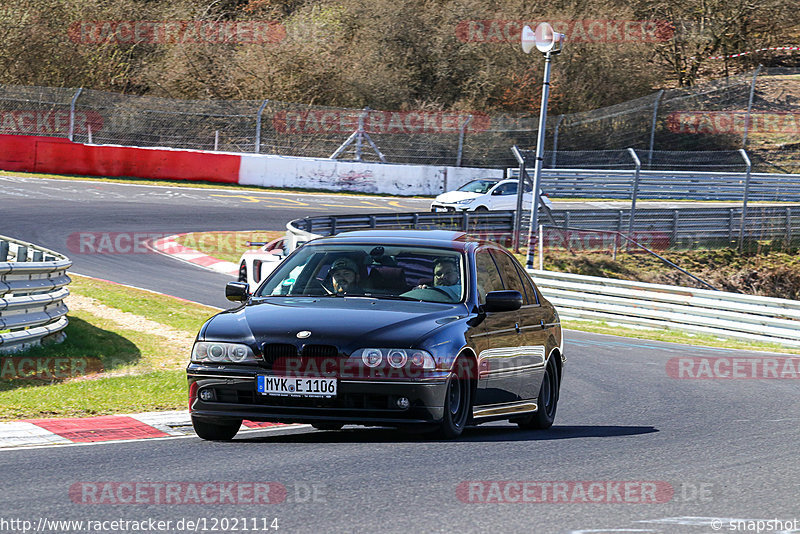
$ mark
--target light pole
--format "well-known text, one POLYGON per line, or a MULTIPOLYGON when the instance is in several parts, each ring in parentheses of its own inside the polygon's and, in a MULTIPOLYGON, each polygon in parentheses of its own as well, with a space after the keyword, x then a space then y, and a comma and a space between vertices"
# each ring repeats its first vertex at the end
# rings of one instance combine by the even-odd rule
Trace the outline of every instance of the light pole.
POLYGON ((560 53, 565 39, 564 34, 554 32, 550 24, 543 22, 538 25, 535 31, 526 25, 522 30, 521 43, 524 53, 530 53, 534 46, 544 55, 545 64, 541 106, 538 129, 535 168, 534 172, 533 195, 531 207, 526 264, 527 269, 533 269, 533 257, 536 239, 536 232, 538 228, 538 209, 544 146, 546 116, 549 94, 551 59, 552 55, 560 53))

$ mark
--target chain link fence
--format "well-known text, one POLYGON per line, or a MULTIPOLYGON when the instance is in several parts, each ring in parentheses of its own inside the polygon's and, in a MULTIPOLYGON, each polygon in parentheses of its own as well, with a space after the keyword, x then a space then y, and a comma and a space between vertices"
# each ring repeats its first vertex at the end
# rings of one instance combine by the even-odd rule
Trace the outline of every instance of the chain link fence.
MULTIPOLYGON (((517 165, 508 147, 534 148, 537 136, 537 115, 430 111, 382 111, 313 106, 273 101, 234 101, 180 100, 82 89, 5 86, 0 87, 0 133, 67 137, 79 142, 242 152, 345 159, 397 163, 502 168, 517 165)), ((727 170, 739 164, 730 153, 747 147, 755 172, 800 172, 800 70, 770 68, 733 76, 697 87, 664 91, 617 105, 586 112, 548 117, 545 168, 630 168, 631 163, 611 152, 634 148, 641 152, 643 168, 727 170), (597 152, 594 156, 583 151, 588 147, 597 152)))

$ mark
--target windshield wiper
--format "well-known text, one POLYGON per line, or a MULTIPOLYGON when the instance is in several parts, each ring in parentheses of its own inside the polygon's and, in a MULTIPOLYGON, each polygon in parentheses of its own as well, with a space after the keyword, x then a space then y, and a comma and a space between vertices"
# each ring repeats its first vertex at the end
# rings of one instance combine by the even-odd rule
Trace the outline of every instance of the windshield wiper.
POLYGON ((376 299, 383 300, 396 300, 407 301, 422 302, 421 299, 405 296, 397 295, 390 295, 370 294, 369 296, 376 299))

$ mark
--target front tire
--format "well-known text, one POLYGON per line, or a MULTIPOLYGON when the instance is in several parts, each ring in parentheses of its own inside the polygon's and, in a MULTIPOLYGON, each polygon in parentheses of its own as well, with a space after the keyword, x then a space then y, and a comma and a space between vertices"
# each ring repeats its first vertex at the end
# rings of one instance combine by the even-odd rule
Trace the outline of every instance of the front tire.
POLYGON ((532 414, 526 419, 521 421, 517 421, 518 426, 523 429, 536 429, 543 430, 551 427, 555 419, 556 412, 559 394, 559 378, 554 359, 558 355, 553 355, 548 362, 545 372, 537 401, 538 411, 532 414))
POLYGON ((197 436, 204 440, 213 441, 230 441, 240 429, 242 422, 241 420, 231 422, 219 423, 213 423, 197 419, 192 416, 192 424, 197 436))
POLYGON ((460 436, 464 429, 469 418, 472 408, 472 375, 469 360, 462 358, 455 362, 453 370, 448 379, 446 388, 443 419, 436 433, 440 437, 446 439, 452 439, 460 436))

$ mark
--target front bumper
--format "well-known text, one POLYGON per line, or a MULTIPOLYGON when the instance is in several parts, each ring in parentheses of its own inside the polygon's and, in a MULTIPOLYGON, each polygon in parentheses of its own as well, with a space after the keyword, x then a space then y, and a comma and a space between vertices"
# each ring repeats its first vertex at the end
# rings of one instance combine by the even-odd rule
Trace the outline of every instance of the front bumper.
POLYGON ((435 423, 443 419, 446 387, 446 378, 411 380, 357 380, 339 379, 336 398, 268 396, 256 391, 256 375, 240 376, 194 372, 190 369, 188 373, 190 388, 196 383, 197 397, 191 402, 190 411, 193 418, 210 420, 241 419, 272 422, 299 423, 330 422, 373 425, 399 425, 435 423), (198 394, 204 389, 214 389, 214 401, 203 401, 198 394), (408 398, 410 405, 406 408, 397 407, 397 400, 402 397, 408 398))
POLYGON ((431 206, 431 212, 459 212, 468 211, 470 205, 449 204, 439 203, 434 202, 431 206))

